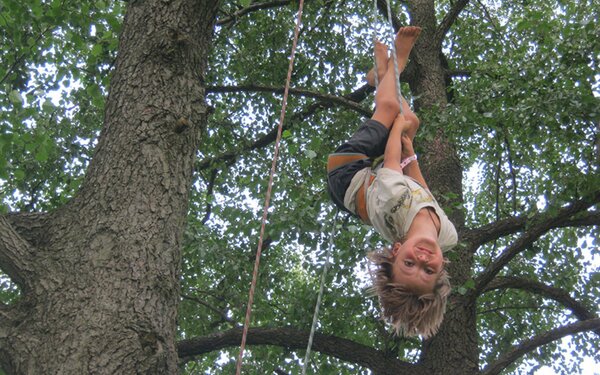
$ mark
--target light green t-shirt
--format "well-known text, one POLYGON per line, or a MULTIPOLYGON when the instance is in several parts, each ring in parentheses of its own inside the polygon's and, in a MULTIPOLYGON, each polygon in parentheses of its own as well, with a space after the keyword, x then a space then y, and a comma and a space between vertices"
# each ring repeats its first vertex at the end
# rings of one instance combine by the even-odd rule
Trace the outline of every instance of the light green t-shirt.
MULTIPOLYGON (((440 220, 440 230, 438 236, 438 243, 442 251, 446 251, 456 245, 458 238, 455 228, 430 192, 410 177, 391 169, 383 167, 375 171, 375 178, 367 190, 366 205, 369 218, 374 228, 387 240, 393 243, 402 239, 407 232, 415 216, 422 208, 429 207, 434 209, 440 220)), ((346 193, 344 201, 345 206, 352 212, 356 212, 356 193, 369 177, 372 172, 369 168, 364 168, 354 176, 346 193)))

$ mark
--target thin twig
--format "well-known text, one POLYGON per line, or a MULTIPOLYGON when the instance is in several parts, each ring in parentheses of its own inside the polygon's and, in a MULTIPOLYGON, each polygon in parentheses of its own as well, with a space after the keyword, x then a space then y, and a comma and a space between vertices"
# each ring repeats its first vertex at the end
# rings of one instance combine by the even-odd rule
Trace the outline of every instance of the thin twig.
POLYGON ((247 7, 241 9, 235 12, 224 18, 217 20, 216 25, 221 26, 225 25, 229 23, 233 23, 243 16, 256 11, 284 6, 289 4, 293 1, 289 0, 279 0, 275 1, 260 3, 254 3, 247 7))

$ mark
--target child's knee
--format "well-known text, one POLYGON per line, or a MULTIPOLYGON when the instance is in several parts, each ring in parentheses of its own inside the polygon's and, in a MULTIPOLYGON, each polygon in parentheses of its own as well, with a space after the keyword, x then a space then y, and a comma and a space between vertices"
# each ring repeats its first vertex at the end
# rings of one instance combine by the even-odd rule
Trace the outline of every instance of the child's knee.
POLYGON ((411 126, 411 128, 416 129, 420 126, 420 121, 418 117, 412 111, 404 113, 405 120, 409 122, 411 126))
POLYGON ((400 112, 400 104, 396 98, 385 97, 380 99, 376 101, 376 106, 377 110, 384 112, 389 115, 393 118, 400 112))

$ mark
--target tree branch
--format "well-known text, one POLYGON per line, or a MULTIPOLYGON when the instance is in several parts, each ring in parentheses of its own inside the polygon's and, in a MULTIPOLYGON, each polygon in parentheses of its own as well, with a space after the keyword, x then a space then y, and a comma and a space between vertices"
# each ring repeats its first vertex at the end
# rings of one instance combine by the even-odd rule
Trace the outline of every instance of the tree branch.
MULTIPOLYGON (((464 232, 462 236, 464 242, 468 243, 471 251, 475 251, 479 247, 484 244, 495 240, 503 236, 515 233, 524 229, 528 225, 535 221, 541 215, 537 215, 531 219, 526 216, 505 218, 496 222, 473 229, 464 232)), ((572 218, 566 218, 556 224, 553 228, 580 227, 596 225, 600 225, 600 211, 584 212, 572 218)))
MULTIPOLYGON (((502 29, 499 25, 497 21, 492 17, 488 9, 480 0, 476 0, 478 5, 481 7, 484 13, 484 18, 488 20, 492 25, 495 33, 498 38, 502 37, 503 35, 502 29)), ((516 48, 515 42, 512 39, 508 38, 508 42, 511 44, 512 48, 516 48)))
POLYGON ((3 323, 12 319, 12 317, 11 313, 13 309, 12 307, 2 302, 0 302, 0 337, 5 337, 8 335, 4 332, 2 332, 2 329, 5 328, 3 323))
POLYGON ((33 258, 33 248, 13 227, 9 222, 5 216, 0 216, 0 267, 22 290, 25 294, 31 287, 31 277, 34 272, 30 263, 33 258))
POLYGON ((540 306, 536 304, 530 304, 532 305, 509 306, 501 306, 480 311, 478 311, 478 314, 489 314, 494 313, 498 315, 501 311, 518 310, 535 310, 539 311, 544 310, 549 310, 553 308, 549 306, 540 306))
POLYGON ((252 4, 229 15, 221 19, 217 20, 216 25, 221 26, 234 22, 241 17, 247 14, 257 11, 265 9, 274 8, 284 6, 290 4, 293 0, 276 0, 278 1, 273 1, 261 3, 256 3, 252 4))
MULTIPOLYGON (((415 373, 416 366, 385 355, 384 353, 373 348, 345 339, 333 336, 316 333, 313 342, 313 350, 350 362, 369 368, 376 373, 387 374, 406 374, 415 373)), ((215 333, 208 336, 180 341, 177 345, 179 357, 183 363, 192 360, 195 356, 229 347, 239 346, 241 341, 242 329, 236 328, 227 331, 215 333)), ((252 345, 273 345, 291 349, 302 350, 306 348, 309 332, 292 328, 251 328, 248 333, 247 344, 252 345)))
POLYGON ((207 185, 206 193, 207 199, 205 214, 200 223, 204 225, 209 219, 212 212, 212 208, 211 197, 213 194, 214 188, 214 184, 218 173, 218 169, 212 169, 210 173, 210 176, 207 185))
POLYGON ((494 278, 506 264, 522 251, 527 248, 532 244, 541 236, 550 230, 561 226, 563 220, 567 219, 578 213, 586 210, 600 201, 600 190, 598 190, 586 199, 581 199, 572 203, 568 206, 559 209, 554 213, 552 209, 548 210, 545 214, 540 215, 527 226, 525 232, 511 245, 506 248, 501 255, 497 258, 477 277, 475 287, 471 292, 474 297, 480 294, 494 278))
MULTIPOLYGON (((346 98, 303 89, 289 88, 289 93, 293 95, 309 97, 317 99, 323 102, 329 102, 355 111, 364 116, 372 116, 372 111, 364 108, 357 103, 346 98)), ((284 92, 284 88, 280 87, 256 85, 252 85, 229 86, 210 86, 206 87, 206 93, 239 92, 269 92, 283 94, 284 92)))
MULTIPOLYGON (((233 164, 240 154, 267 146, 275 141, 278 129, 275 126, 271 131, 256 140, 248 146, 243 146, 233 151, 227 151, 221 154, 203 159, 196 164, 196 170, 200 171, 205 169, 210 168, 216 164, 223 163, 227 166, 233 164)), ((303 111, 299 112, 293 114, 290 120, 284 123, 283 130, 290 129, 297 123, 316 112, 317 110, 327 108, 333 106, 333 102, 325 100, 312 103, 303 111)), ((361 102, 369 93, 373 91, 373 88, 365 84, 360 88, 349 94, 344 96, 347 101, 354 102, 361 102)))
POLYGON ((17 213, 8 213, 5 217, 8 222, 18 234, 22 237, 34 247, 38 247, 41 242, 46 240, 47 236, 46 231, 48 219, 48 214, 44 212, 19 212, 17 213))
POLYGON ((596 318, 566 325, 549 331, 527 340, 516 346, 488 366, 481 372, 481 375, 493 375, 498 374, 504 369, 521 357, 526 354, 541 346, 564 337, 578 333, 587 331, 600 329, 600 319, 596 318))
POLYGON ((441 45, 447 33, 451 27, 458 17, 461 12, 468 4, 470 0, 458 0, 453 4, 451 8, 439 24, 435 34, 434 41, 437 45, 441 45))
MULTIPOLYGON (((485 292, 493 290, 510 288, 524 290, 553 300, 566 307, 581 321, 598 318, 595 314, 587 309, 585 306, 569 295, 569 293, 562 289, 550 286, 540 282, 518 277, 496 277, 487 287, 484 291, 485 292)), ((600 337, 600 330, 595 331, 600 337)))
POLYGON ((598 212, 587 212, 582 215, 577 215, 577 217, 566 220, 557 227, 579 227, 596 225, 600 225, 600 211, 598 212))
POLYGON ((445 71, 445 75, 451 78, 458 77, 471 77, 472 73, 472 71, 471 70, 461 69, 446 69, 445 71))
POLYGON ((512 152, 510 141, 508 137, 508 131, 506 126, 502 126, 503 134, 503 139, 507 154, 507 161, 511 178, 512 186, 512 202, 513 214, 515 214, 517 210, 517 181, 516 174, 513 163, 512 152))
POLYGON ((12 307, 0 302, 0 352, 2 351, 1 346, 6 345, 2 342, 2 338, 8 337, 10 328, 14 323, 15 318, 14 315, 15 309, 12 307))
POLYGON ((195 297, 186 295, 184 294, 180 294, 181 298, 187 300, 192 301, 201 305, 212 311, 218 315, 221 319, 223 321, 229 323, 233 326, 240 326, 237 322, 230 318, 226 315, 226 311, 223 311, 200 299, 195 297))
MULTIPOLYGON (((378 0, 377 3, 378 10, 379 10, 381 14, 385 17, 386 23, 388 19, 387 6, 387 1, 385 0, 378 0)), ((395 32, 399 30, 402 25, 400 21, 396 15, 395 15, 392 10, 391 20, 392 18, 392 25, 395 32)))
MULTIPOLYGON (((16 60, 13 63, 8 69, 5 74, 0 81, 0 85, 2 85, 18 66, 22 64, 25 57, 27 53, 23 53, 14 59, 16 60)), ((29 47, 27 52, 31 52, 31 51, 37 44, 52 28, 51 26, 48 26, 38 34, 34 40, 34 43, 29 47)))

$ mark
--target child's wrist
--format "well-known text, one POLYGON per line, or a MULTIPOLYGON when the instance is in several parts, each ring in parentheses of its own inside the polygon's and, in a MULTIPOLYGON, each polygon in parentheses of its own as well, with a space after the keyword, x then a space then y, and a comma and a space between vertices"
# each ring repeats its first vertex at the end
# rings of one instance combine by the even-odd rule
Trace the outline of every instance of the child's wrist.
POLYGON ((417 155, 415 154, 412 155, 407 157, 401 160, 400 167, 403 169, 411 163, 417 160, 417 155))

